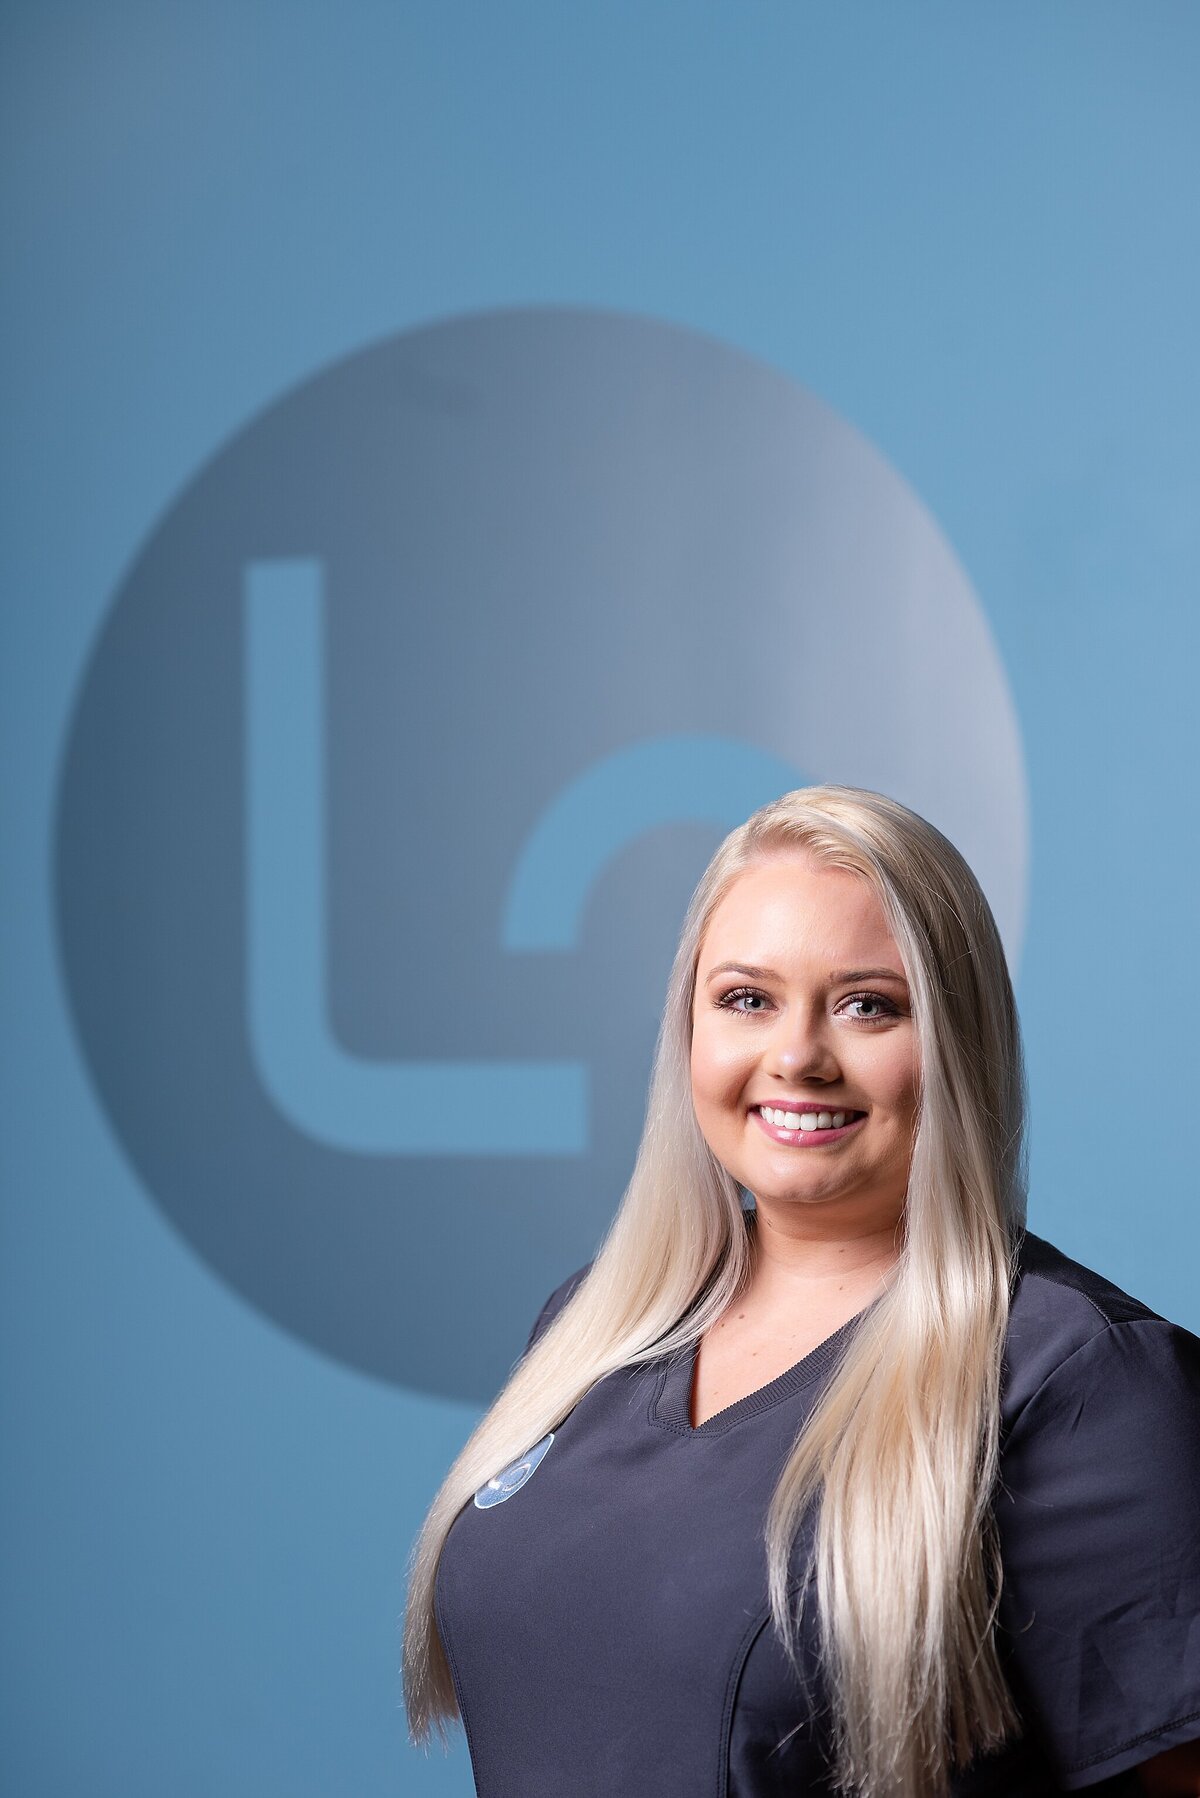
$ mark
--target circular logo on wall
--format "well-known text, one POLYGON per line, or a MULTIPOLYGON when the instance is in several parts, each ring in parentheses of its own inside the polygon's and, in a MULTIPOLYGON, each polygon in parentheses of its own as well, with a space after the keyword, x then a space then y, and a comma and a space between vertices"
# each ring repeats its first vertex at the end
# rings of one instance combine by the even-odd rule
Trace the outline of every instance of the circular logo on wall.
POLYGON ((592 310, 531 308, 457 318, 387 339, 318 372, 246 425, 202 468, 156 526, 116 596, 85 673, 67 744, 58 806, 56 885, 63 968, 83 1053, 108 1118, 149 1193, 203 1260, 249 1302, 307 1343, 373 1376, 443 1396, 485 1401, 510 1367, 547 1292, 594 1253, 632 1170, 670 959, 689 893, 720 839, 759 805, 794 786, 825 779, 888 791, 938 824, 975 866, 1014 962, 1023 922, 1027 847, 1025 779, 1015 712, 986 619, 962 569, 921 501, 863 438, 798 383, 724 344, 668 323, 592 310))

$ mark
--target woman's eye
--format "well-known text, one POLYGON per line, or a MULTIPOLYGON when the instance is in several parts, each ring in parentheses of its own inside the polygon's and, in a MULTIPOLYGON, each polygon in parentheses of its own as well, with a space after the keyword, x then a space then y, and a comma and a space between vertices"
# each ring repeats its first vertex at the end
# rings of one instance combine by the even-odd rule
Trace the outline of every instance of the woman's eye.
POLYGON ((871 1011, 857 1014, 860 1020, 870 1022, 895 1014, 896 1008, 891 1001, 881 995, 872 993, 864 993, 851 996, 845 1003, 849 1005, 857 1005, 871 1007, 871 1011))
POLYGON ((735 989, 724 995, 717 1001, 718 1007, 738 1012, 742 1015, 757 1015, 760 1007, 766 1003, 766 996, 754 989, 740 988, 735 989), (749 1010, 737 1002, 743 1000, 755 1002, 749 1010))

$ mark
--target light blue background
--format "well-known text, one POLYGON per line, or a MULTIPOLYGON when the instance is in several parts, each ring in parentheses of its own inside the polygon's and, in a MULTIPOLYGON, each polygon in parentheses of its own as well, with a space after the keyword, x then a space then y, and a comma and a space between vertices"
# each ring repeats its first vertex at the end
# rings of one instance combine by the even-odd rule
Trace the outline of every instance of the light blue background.
POLYGON ((471 1790, 464 1748, 428 1760, 406 1747, 397 1676, 404 1559, 427 1502, 476 1412, 392 1390, 304 1348, 239 1302, 187 1249, 130 1175, 90 1089, 67 1022, 49 910, 52 807, 64 732, 80 674, 116 586, 146 533, 198 465, 258 408, 329 360, 404 327, 475 308, 554 301, 639 311, 708 331, 794 375, 867 434, 929 505, 972 578, 1007 666, 1024 735, 1032 809, 1031 899, 1019 988, 1033 1083, 1032 1226, 1192 1329, 1200 1328, 1190 1097, 1196 1076, 1195 886, 1200 254, 1194 207, 1200 14, 1186 4, 845 5, 267 5, 10 6, 0 47, 4 241, 4 901, 3 1573, 3 1787, 26 1798, 459 1793, 471 1790))

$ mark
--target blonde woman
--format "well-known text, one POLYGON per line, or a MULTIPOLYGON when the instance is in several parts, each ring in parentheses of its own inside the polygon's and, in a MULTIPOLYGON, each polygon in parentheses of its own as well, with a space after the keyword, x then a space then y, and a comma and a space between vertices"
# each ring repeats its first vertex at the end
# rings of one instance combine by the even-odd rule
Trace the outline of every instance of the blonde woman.
POLYGON ((642 1139, 628 1189, 596 1259, 552 1292, 511 1377, 451 1468, 414 1549, 405 1632, 405 1695, 415 1741, 463 1716, 479 1798, 792 1798, 838 1791, 874 1798, 1033 1798, 1064 1791, 1200 1794, 1200 1341, 1024 1229, 1024 1078, 1018 1019, 1002 947, 983 892, 958 851, 930 824, 885 795, 829 784, 786 793, 725 838, 691 900, 670 979, 642 1139))

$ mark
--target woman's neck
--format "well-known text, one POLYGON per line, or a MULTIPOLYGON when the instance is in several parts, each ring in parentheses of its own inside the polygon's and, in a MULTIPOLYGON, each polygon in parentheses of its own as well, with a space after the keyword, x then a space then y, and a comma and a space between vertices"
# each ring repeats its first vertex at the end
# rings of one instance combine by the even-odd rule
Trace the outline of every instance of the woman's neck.
POLYGON ((778 1297, 784 1303, 798 1294, 851 1287, 862 1289, 878 1288, 899 1259, 903 1239, 899 1220, 872 1227, 838 1229, 824 1219, 814 1231, 812 1219, 786 1214, 782 1221, 773 1209, 759 1204, 750 1230, 751 1266, 750 1290, 765 1304, 778 1297))

